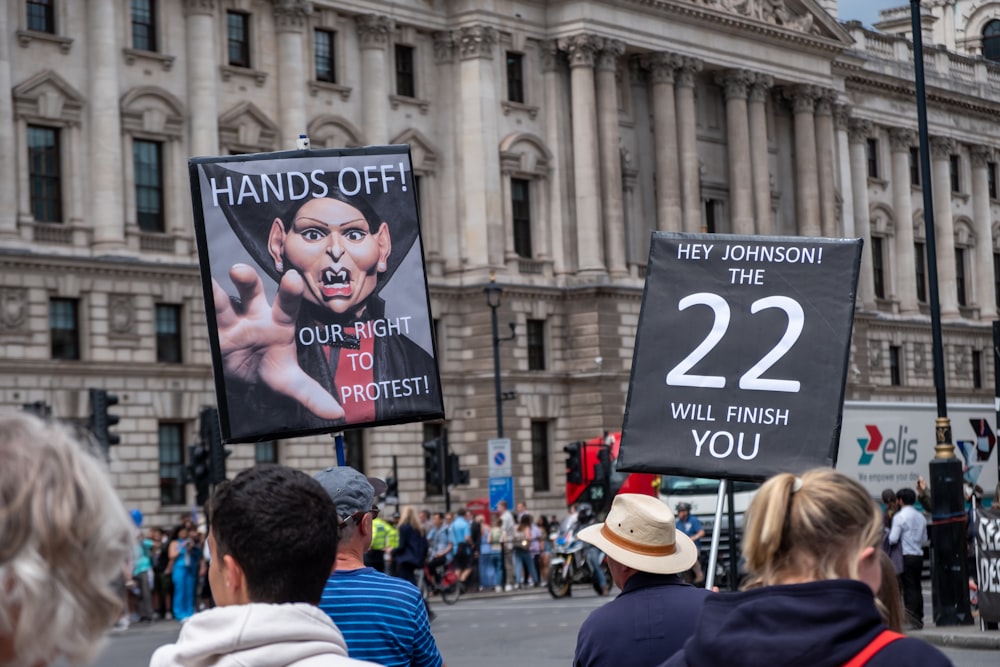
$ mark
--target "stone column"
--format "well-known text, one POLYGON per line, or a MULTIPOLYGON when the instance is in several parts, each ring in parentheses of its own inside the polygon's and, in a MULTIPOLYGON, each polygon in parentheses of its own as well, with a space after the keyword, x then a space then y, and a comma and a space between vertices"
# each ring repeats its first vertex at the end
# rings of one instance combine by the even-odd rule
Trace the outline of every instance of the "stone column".
POLYGON ((392 19, 388 16, 372 14, 355 16, 361 53, 361 94, 363 126, 365 133, 365 142, 369 144, 381 144, 388 141, 388 106, 387 51, 390 34, 394 27, 392 19))
POLYGON ((975 250, 975 267, 976 301, 979 307, 979 317, 983 322, 997 318, 996 295, 993 271, 993 247, 988 169, 988 163, 993 155, 993 150, 985 146, 970 146, 972 166, 972 193, 976 243, 975 250))
POLYGON ((677 106, 678 148, 680 156, 681 198, 683 221, 683 231, 691 233, 700 232, 703 227, 700 194, 700 167, 697 146, 697 135, 696 112, 694 96, 695 76, 702 68, 703 64, 701 60, 684 57, 678 70, 675 89, 677 106))
POLYGON ((304 36, 312 11, 311 0, 283 0, 274 4, 273 13, 276 27, 278 51, 277 56, 278 94, 281 101, 279 105, 280 145, 282 149, 290 150, 296 148, 296 140, 299 135, 307 132, 306 101, 306 89, 305 82, 308 77, 303 59, 307 51, 304 36))
POLYGON ((805 236, 819 236, 822 232, 819 207, 819 193, 815 127, 815 103, 817 96, 817 90, 814 86, 802 85, 789 89, 788 94, 792 101, 794 114, 796 190, 796 223, 799 234, 805 236))
POLYGON ((942 317, 958 318, 960 313, 957 301, 957 282, 955 259, 954 231, 951 207, 950 157, 956 150, 954 139, 944 137, 931 137, 931 148, 934 203, 933 210, 935 233, 940 311, 942 317))
POLYGON ((93 249, 99 255, 125 249, 124 228, 122 161, 123 157, 120 116, 118 68, 121 55, 118 43, 118 3, 113 0, 94 0, 87 3, 88 65, 88 105, 90 127, 88 168, 91 187, 91 203, 89 218, 94 226, 93 249))
POLYGON ((492 62, 498 38, 496 29, 490 26, 470 25, 458 30, 459 60, 461 138, 458 147, 462 160, 462 194, 459 200, 460 215, 464 225, 469 266, 483 266, 500 267, 504 265, 504 224, 500 167, 497 157, 499 142, 497 83, 492 62))
POLYGON ((863 253, 859 273, 859 281, 857 301, 863 310, 876 310, 871 248, 871 231, 868 192, 866 142, 872 131, 871 123, 866 120, 851 118, 848 123, 850 163, 854 207, 853 209, 856 234, 863 239, 863 253))
POLYGON ((17 157, 20 153, 14 133, 19 124, 15 124, 11 92, 12 86, 10 39, 8 12, 0 11, 0 35, 8 35, 7 39, 0 40, 0 90, 5 91, 0 97, 0 155, 5 156, 0 162, 0 202, 4 202, 0 209, 0 238, 15 238, 17 234, 17 157))
POLYGON ((184 0, 187 64, 186 68, 190 121, 189 133, 191 153, 195 156, 217 155, 219 151, 218 110, 218 82, 217 35, 215 18, 217 6, 214 0, 184 0))
POLYGON ((895 289, 901 315, 914 315, 920 313, 915 279, 917 259, 915 255, 911 189, 909 164, 910 148, 915 143, 915 133, 911 130, 900 128, 892 128, 889 132, 891 156, 892 197, 895 221, 895 289))
POLYGON ((602 43, 601 39, 593 35, 581 34, 559 40, 560 48, 567 51, 571 70, 572 127, 573 137, 573 160, 577 226, 578 270, 582 272, 605 272, 603 257, 601 186, 598 168, 599 158, 594 72, 595 55, 602 43))
POLYGON ((614 277, 627 275, 625 255, 625 239, 618 104, 618 94, 616 80, 618 57, 624 53, 624 43, 617 40, 605 39, 597 54, 596 67, 597 116, 598 120, 604 247, 607 268, 614 277))
POLYGON ((834 177, 834 168, 835 162, 832 105, 836 97, 836 92, 831 90, 822 90, 817 101, 815 122, 820 214, 822 234, 826 237, 834 238, 840 236, 838 220, 836 214, 836 201, 834 177))
POLYGON ((766 104, 774 80, 770 75, 756 74, 749 90, 748 115, 749 119, 750 151, 754 201, 754 215, 757 233, 767 235, 774 233, 774 227, 771 198, 770 162, 769 155, 766 104))
POLYGON ((563 83, 559 73, 563 66, 561 53, 555 40, 546 40, 540 45, 544 92, 543 116, 547 142, 556 158, 552 161, 546 196, 550 203, 549 208, 550 229, 544 232, 549 237, 552 250, 553 268, 556 275, 568 273, 569 265, 566 250, 573 244, 564 230, 564 219, 568 205, 567 196, 569 179, 568 166, 568 149, 570 143, 567 139, 564 119, 569 117, 568 96, 563 93, 563 83))
POLYGON ((681 57, 668 53, 657 53, 643 57, 642 63, 650 72, 652 83, 653 122, 656 166, 655 182, 656 190, 657 229, 664 231, 681 231, 681 207, 680 192, 676 106, 674 87, 676 70, 681 63, 681 57))
POLYGON ((849 107, 844 104, 836 104, 833 113, 838 153, 839 181, 843 205, 842 210, 843 233, 846 238, 856 237, 856 228, 853 205, 854 195, 851 168, 848 133, 849 113, 849 107))
POLYGON ((726 103, 726 118, 730 204, 732 231, 737 234, 753 234, 755 230, 753 211, 752 173, 747 99, 748 89, 754 78, 752 73, 745 70, 728 70, 717 73, 716 82, 723 87, 726 103))

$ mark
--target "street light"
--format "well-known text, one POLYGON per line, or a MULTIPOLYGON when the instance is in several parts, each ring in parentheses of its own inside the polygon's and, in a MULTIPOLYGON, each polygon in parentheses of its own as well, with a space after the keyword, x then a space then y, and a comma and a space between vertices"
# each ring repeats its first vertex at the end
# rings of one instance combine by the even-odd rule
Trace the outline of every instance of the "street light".
POLYGON ((934 624, 940 626, 972 624, 966 564, 967 548, 964 521, 965 511, 962 490, 962 465, 955 455, 947 411, 937 271, 935 234, 922 39, 920 0, 910 0, 916 101, 918 118, 920 164, 923 198, 932 337, 932 354, 937 407, 935 456, 929 466, 930 487, 933 506, 930 536, 932 559, 932 603, 934 624))
POLYGON ((495 282, 495 272, 490 273, 490 283, 483 289, 487 296, 487 303, 491 310, 492 339, 493 351, 495 396, 497 427, 497 438, 503 438, 502 402, 503 398, 501 388, 499 352, 499 346, 502 341, 513 340, 516 336, 514 323, 509 323, 511 333, 509 337, 499 338, 498 331, 497 310, 501 302, 502 288, 495 282))

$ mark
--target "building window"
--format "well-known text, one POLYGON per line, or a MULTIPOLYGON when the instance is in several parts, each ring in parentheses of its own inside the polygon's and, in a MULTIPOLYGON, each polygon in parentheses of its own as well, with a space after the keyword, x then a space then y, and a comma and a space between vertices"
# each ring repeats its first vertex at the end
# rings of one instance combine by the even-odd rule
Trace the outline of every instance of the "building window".
POLYGON ((910 147, 909 156, 910 180, 912 186, 920 186, 921 182, 920 159, 919 147, 910 147))
POLYGON ((873 138, 868 138, 866 142, 866 153, 868 173, 868 177, 875 179, 879 178, 878 140, 873 138))
POLYGON ((56 222, 62 221, 61 183, 60 131, 54 128, 35 126, 28 126, 27 131, 29 179, 31 210, 35 221, 56 222))
POLYGON ((873 270, 874 288, 876 297, 884 299, 886 294, 885 289, 885 271, 883 241, 882 237, 872 237, 872 254, 873 270))
POLYGON ((329 30, 321 29, 315 29, 314 34, 315 66, 317 80, 336 84, 335 39, 335 33, 329 30))
POLYGON ((960 165, 960 157, 956 154, 949 155, 951 188, 952 192, 961 192, 960 165))
POLYGON ((141 230, 152 232, 165 232, 164 198, 162 142, 134 139, 133 144, 135 192, 137 223, 141 230))
POLYGON ((990 199, 998 199, 997 180, 997 162, 987 162, 988 192, 990 199))
POLYGON ((716 233, 718 230, 718 225, 720 220, 721 206, 721 201, 717 199, 706 199, 704 203, 705 232, 710 233, 716 233))
POLYGON ((29 30, 54 34, 55 32, 55 17, 54 0, 27 0, 26 4, 27 16, 27 26, 29 30))
POLYGON ((80 360, 79 310, 79 303, 78 299, 62 298, 52 298, 49 304, 49 317, 51 348, 51 358, 63 360, 80 360))
POLYGON ((155 309, 157 357, 157 362, 168 363, 181 363, 182 359, 181 328, 181 306, 169 304, 156 304, 155 309))
POLYGON ((511 201, 514 244, 514 250, 519 257, 526 258, 532 258, 531 224, 530 180, 525 179, 511 178, 511 201))
POLYGON ((978 350, 971 350, 972 370, 972 374, 973 388, 978 389, 982 388, 982 352, 978 350))
POLYGON ((901 386, 901 350, 900 346, 889 346, 890 381, 892 386, 901 386))
POLYGON ((415 97, 414 47, 396 44, 395 51, 396 91, 397 95, 408 97, 415 97))
POLYGON ((279 463, 278 456, 278 450, 277 441, 271 440, 255 443, 254 459, 255 463, 279 463))
POLYGON ((966 253, 964 248, 955 248, 956 279, 957 298, 959 306, 967 306, 966 275, 966 253))
POLYGON ((507 83, 507 97, 510 102, 524 103, 523 66, 523 55, 518 53, 507 52, 506 59, 507 83))
POLYGON ((993 256, 994 282, 995 303, 998 308, 1000 308, 1000 253, 994 251, 993 256))
POLYGON ((159 457, 160 499, 161 505, 184 505, 186 500, 185 496, 184 453, 184 441, 183 424, 177 423, 159 423, 159 457))
POLYGON ((916 290, 918 301, 923 303, 927 302, 926 254, 925 248, 925 244, 917 241, 914 245, 914 257, 916 276, 916 290))
POLYGON ((364 430, 352 430, 344 432, 343 439, 346 463, 360 472, 365 473, 364 430))
POLYGON ((240 12, 227 11, 228 62, 230 66, 247 68, 251 67, 250 56, 250 18, 248 14, 240 12))
POLYGON ((530 319, 526 321, 527 337, 527 344, 528 370, 545 370, 546 366, 545 343, 545 320, 530 319))
POLYGON ((155 12, 156 14, 155 0, 131 0, 132 40, 132 47, 138 50, 157 51, 155 12))
MULTIPOLYGON (((444 494, 444 489, 441 484, 433 483, 428 475, 430 464, 429 462, 430 454, 424 449, 424 469, 425 475, 424 480, 425 494, 429 496, 444 494)), ((443 436, 444 428, 442 424, 428 423, 423 423, 423 438, 422 442, 427 442, 443 436)))
POLYGON ((988 60, 996 62, 1000 61, 1000 20, 991 20, 986 25, 983 32, 983 57, 988 60))
POLYGON ((541 492, 550 491, 549 423, 546 421, 531 421, 531 430, 532 465, 533 487, 535 491, 541 492))

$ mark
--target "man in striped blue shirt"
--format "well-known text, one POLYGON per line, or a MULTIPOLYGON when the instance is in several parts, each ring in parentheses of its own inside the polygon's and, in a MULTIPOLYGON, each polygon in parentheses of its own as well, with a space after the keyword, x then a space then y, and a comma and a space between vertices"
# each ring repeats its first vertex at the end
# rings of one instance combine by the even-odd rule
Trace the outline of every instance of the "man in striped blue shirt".
POLYGON ((375 662, 388 667, 444 667, 444 663, 430 629, 429 619, 419 590, 412 584, 400 578, 392 577, 364 565, 364 554, 370 547, 372 539, 372 522, 379 511, 374 499, 386 491, 386 485, 382 480, 366 477, 353 468, 344 466, 325 469, 315 476, 336 504, 340 525, 340 537, 333 571, 327 581, 319 607, 328 614, 344 635, 350 657, 375 662))

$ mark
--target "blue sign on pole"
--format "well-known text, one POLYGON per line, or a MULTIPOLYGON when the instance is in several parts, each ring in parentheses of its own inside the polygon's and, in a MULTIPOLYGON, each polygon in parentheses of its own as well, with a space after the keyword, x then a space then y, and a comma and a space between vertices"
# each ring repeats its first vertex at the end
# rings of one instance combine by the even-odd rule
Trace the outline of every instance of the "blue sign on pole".
POLYGON ((491 477, 489 480, 489 502, 491 510, 496 510, 498 502, 502 500, 506 501, 508 508, 514 507, 513 496, 513 477, 491 477))

